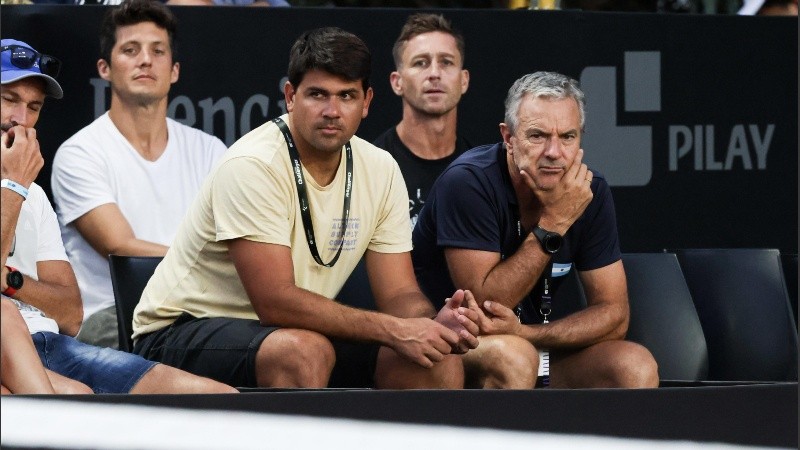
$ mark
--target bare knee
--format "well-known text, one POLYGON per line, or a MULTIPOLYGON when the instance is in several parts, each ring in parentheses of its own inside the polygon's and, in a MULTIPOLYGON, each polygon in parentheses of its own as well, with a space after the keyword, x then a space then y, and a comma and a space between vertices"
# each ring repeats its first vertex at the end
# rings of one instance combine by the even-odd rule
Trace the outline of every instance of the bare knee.
POLYGON ((321 388, 326 387, 336 359, 334 349, 330 341, 324 336, 316 332, 299 329, 280 329, 271 333, 262 343, 257 353, 256 360, 257 384, 262 387, 298 387, 321 388))
POLYGON ((459 355, 446 355, 443 360, 436 362, 432 368, 425 368, 407 359, 388 347, 381 347, 378 354, 375 375, 375 386, 380 389, 462 389, 464 385, 464 369, 459 355))
POLYGON ((517 336, 507 335, 489 336, 482 337, 478 348, 464 355, 464 361, 466 376, 466 386, 472 388, 527 389, 532 389, 535 385, 538 370, 539 358, 537 350, 530 342, 517 336))
POLYGON ((428 386, 421 386, 421 388, 450 389, 464 389, 464 370, 460 355, 447 355, 441 362, 440 360, 430 371, 432 372, 428 386))
POLYGON ((63 376, 50 370, 46 369, 47 376, 56 394, 70 395, 91 394, 95 393, 90 387, 83 383, 63 376))
POLYGON ((658 387, 659 383, 658 365, 650 351, 638 344, 631 343, 634 347, 626 354, 626 362, 628 367, 625 387, 638 388, 653 388, 658 387))
POLYGON ((653 388, 658 387, 659 382, 658 367, 654 358, 650 352, 644 347, 638 344, 628 341, 618 341, 618 348, 613 359, 614 363, 611 367, 610 375, 613 387, 628 388, 653 388))

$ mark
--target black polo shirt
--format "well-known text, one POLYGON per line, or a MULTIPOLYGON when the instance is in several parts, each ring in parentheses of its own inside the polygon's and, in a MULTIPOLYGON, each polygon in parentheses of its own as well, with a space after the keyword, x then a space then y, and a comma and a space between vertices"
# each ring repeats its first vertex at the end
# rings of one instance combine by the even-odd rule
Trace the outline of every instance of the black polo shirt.
MULTIPOLYGON (((452 295, 456 288, 451 280, 444 255, 444 248, 451 247, 497 252, 504 259, 514 254, 527 236, 519 224, 518 202, 508 172, 504 146, 499 144, 476 147, 466 152, 449 165, 435 183, 421 212, 413 233, 414 248, 412 255, 416 276, 424 293, 441 309, 446 298, 452 295)), ((621 259, 613 200, 609 186, 602 175, 593 170, 594 177, 591 186, 594 196, 582 215, 565 234, 563 247, 553 257, 552 297, 554 303, 559 301, 558 292, 562 280, 573 268, 582 271, 601 268, 621 259)), ((541 278, 530 294, 521 302, 523 323, 541 323, 538 308, 543 284, 541 278)))

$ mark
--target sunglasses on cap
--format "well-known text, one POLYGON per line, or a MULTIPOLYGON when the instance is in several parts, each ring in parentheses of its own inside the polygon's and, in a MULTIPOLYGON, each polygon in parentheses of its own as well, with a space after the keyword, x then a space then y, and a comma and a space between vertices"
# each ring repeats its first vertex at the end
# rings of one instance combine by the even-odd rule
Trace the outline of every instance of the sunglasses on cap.
POLYGON ((42 74, 50 76, 54 78, 59 74, 61 66, 61 62, 56 58, 46 54, 42 54, 30 48, 18 45, 10 45, 0 47, 0 52, 12 51, 10 61, 15 67, 22 69, 31 69, 38 60, 39 65, 39 69, 42 74))

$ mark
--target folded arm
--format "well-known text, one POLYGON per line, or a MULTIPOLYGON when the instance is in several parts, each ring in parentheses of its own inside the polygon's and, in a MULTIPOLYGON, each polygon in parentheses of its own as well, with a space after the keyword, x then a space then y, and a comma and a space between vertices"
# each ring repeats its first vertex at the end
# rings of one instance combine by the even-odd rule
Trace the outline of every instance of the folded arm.
POLYGON ((587 308, 545 325, 531 325, 523 328, 523 337, 543 348, 581 348, 604 341, 623 339, 627 331, 629 319, 629 311, 626 280, 622 262, 618 261, 605 267, 580 273, 587 299, 587 308))
MULTIPOLYGON (((48 317, 56 321, 62 334, 74 336, 78 333, 83 319, 83 307, 77 281, 71 266, 67 261, 50 260, 37 262, 37 269, 38 281, 25 274, 22 287, 15 292, 14 298, 40 309, 48 317)), ((4 290, 6 286, 5 281, 6 270, 5 265, 2 269, 2 284, 4 290)))
POLYGON ((496 252, 458 248, 445 248, 445 255, 451 279, 457 288, 471 290, 478 302, 491 301, 513 308, 532 290, 550 260, 550 256, 543 251, 540 244, 533 235, 529 234, 518 250, 507 259, 501 261, 500 254, 496 252))
POLYGON ((520 325, 510 309, 496 302, 484 303, 488 318, 481 325, 482 330, 488 334, 517 334, 540 348, 583 348, 603 341, 623 339, 627 331, 629 319, 629 311, 626 279, 621 260, 607 266, 593 270, 581 272, 581 277, 587 297, 587 308, 547 324, 520 325))
POLYGON ((75 220, 74 224, 78 231, 94 249, 104 257, 111 254, 134 256, 164 256, 169 247, 145 240, 137 239, 130 224, 124 216, 117 205, 113 203, 107 203, 93 209, 75 220))

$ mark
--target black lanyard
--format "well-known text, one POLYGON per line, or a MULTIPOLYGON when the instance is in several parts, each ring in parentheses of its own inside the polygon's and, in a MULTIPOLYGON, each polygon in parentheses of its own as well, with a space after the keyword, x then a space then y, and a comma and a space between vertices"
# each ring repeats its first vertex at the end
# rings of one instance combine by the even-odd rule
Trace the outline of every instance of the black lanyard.
MULTIPOLYGON (((551 258, 544 268, 542 276, 543 280, 543 289, 539 304, 539 312, 543 319, 543 324, 549 323, 548 318, 552 311, 552 302, 551 289, 553 261, 551 255, 551 258)), ((539 377, 541 382, 541 386, 546 387, 550 386, 550 355, 549 350, 539 348, 540 360, 539 377)), ((518 237, 522 238, 522 233, 521 220, 517 219, 517 225, 518 237)), ((522 301, 517 308, 517 316, 521 322, 522 301)))
POLYGON ((288 127, 279 116, 273 120, 281 131, 287 144, 289 155, 292 162, 294 177, 296 183, 301 215, 310 252, 317 263, 325 267, 333 267, 337 261, 341 253, 350 212, 350 205, 353 177, 352 147, 348 141, 345 145, 346 155, 346 183, 343 204, 342 221, 338 238, 339 242, 339 247, 336 254, 330 262, 324 263, 319 254, 316 244, 306 187, 299 155, 288 127))
MULTIPOLYGON (((542 273, 543 289, 538 308, 540 314, 543 318, 543 323, 549 323, 548 318, 552 311, 552 295, 551 297, 552 272, 553 262, 551 258, 544 268, 542 273)), ((522 232, 521 221, 517 219, 517 225, 518 237, 522 238, 522 232)), ((521 301, 517 308, 517 316, 521 321, 522 303, 521 301)))

